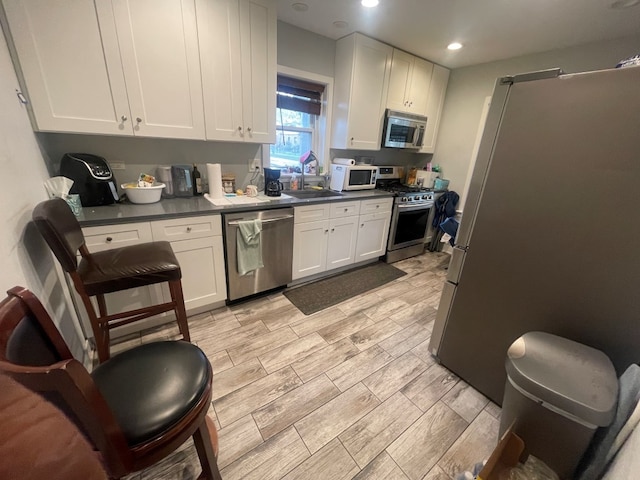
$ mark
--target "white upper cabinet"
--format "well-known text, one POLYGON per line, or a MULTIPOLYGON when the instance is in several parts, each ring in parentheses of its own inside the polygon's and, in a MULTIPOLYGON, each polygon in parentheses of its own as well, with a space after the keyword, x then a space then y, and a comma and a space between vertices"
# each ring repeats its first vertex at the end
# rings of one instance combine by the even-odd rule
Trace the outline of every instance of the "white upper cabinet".
MULTIPOLYGON (((144 136, 201 139, 205 138, 202 92, 194 0, 113 0, 113 9, 131 113, 131 121, 135 135, 144 136)), ((100 15, 103 9, 99 8, 100 15)))
POLYGON ((386 104, 389 109, 426 116, 430 83, 432 78, 433 64, 427 61, 409 54, 400 50, 394 49, 391 70, 388 94, 386 104))
POLYGON ((363 35, 355 33, 337 41, 335 67, 333 122, 331 142, 332 148, 349 149, 376 150, 380 149, 383 120, 387 97, 393 48, 363 35))
POLYGON ((11 37, 15 46, 37 130, 48 131, 204 139, 204 121, 194 0, 68 0, 63 3, 44 0, 3 0, 11 37))
POLYGON ((3 0, 4 7, 12 39, 16 49, 35 121, 34 128, 43 131, 82 132, 86 133, 131 135, 130 113, 113 17, 108 8, 102 8, 107 17, 98 18, 93 0, 71 0, 61 3, 48 0, 3 0), (103 50, 103 43, 113 46, 103 50))
POLYGON ((240 142, 275 143, 276 77, 276 8, 270 0, 196 0, 200 44, 207 139, 240 142))
POLYGON ((423 145, 419 152, 422 153, 433 153, 435 149, 435 145, 445 97, 450 71, 447 69, 438 65, 434 65, 427 104, 427 125, 424 138, 423 145))

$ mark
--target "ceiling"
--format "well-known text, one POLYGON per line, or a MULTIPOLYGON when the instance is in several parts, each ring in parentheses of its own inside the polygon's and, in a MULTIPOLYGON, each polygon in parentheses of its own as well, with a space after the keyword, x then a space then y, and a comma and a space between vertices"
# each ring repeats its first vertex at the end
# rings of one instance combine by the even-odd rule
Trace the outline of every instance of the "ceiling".
POLYGON ((534 53, 640 34, 640 2, 636 0, 381 0, 376 8, 361 7, 360 0, 277 0, 278 19, 301 28, 333 39, 337 39, 357 31, 449 68, 455 68, 483 63, 534 53), (446 50, 446 46, 455 40, 465 46, 456 52, 446 50), (292 8, 293 3, 303 3, 309 6, 307 11, 297 11, 292 8), (628 8, 611 8, 612 3, 635 3, 639 3, 628 8), (347 22, 348 26, 341 28, 334 26, 335 21, 347 22))

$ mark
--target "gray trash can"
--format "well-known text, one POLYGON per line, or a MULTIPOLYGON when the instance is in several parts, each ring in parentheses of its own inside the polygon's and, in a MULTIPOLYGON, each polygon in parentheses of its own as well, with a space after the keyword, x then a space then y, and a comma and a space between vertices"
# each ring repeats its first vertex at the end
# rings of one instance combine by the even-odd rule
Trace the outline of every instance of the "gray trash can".
POLYGON ((509 348, 506 361, 507 378, 502 408, 500 436, 513 424, 514 432, 524 440, 526 451, 542 460, 562 478, 570 478, 598 427, 607 426, 612 422, 617 404, 618 384, 616 373, 610 360, 603 352, 567 339, 543 332, 529 332, 517 339, 509 348))

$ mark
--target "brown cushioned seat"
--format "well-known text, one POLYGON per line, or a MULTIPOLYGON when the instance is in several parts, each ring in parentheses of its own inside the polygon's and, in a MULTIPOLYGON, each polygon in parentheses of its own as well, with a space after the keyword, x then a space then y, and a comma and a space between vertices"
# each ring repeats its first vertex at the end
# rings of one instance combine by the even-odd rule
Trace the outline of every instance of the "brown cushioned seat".
POLYGON ((34 223, 64 269, 70 276, 81 298, 91 322, 99 360, 103 362, 109 358, 110 337, 109 330, 171 310, 175 312, 179 328, 184 340, 190 340, 181 282, 181 269, 170 244, 166 241, 152 242, 137 245, 122 247, 94 253, 89 252, 80 225, 65 201, 59 198, 43 201, 35 207, 32 216, 34 223), (172 301, 124 312, 108 313, 104 294, 155 284, 167 281, 172 301), (95 297, 100 311, 96 312, 90 297, 95 297), (82 258, 78 263, 78 252, 82 258))
POLYGON ((78 267, 78 271, 87 292, 91 296, 158 283, 181 279, 181 269, 169 242, 161 241, 123 247, 91 254, 91 259, 81 259, 78 267))

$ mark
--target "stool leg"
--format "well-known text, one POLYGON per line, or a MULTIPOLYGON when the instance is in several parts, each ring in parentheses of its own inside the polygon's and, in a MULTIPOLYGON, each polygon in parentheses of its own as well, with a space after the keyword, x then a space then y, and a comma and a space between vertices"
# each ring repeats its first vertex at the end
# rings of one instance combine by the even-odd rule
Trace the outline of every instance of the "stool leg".
POLYGON ((190 335, 185 307, 181 280, 169 281, 169 286, 172 299, 175 304, 175 308, 174 308, 179 329, 185 341, 190 341, 190 335))
MULTIPOLYGON (((110 339, 108 325, 101 323, 100 319, 97 315, 89 297, 83 290, 80 295, 88 315, 92 326, 99 362, 102 363, 110 358, 110 339)), ((106 313, 106 306, 103 294, 99 295, 97 299, 101 313, 106 313)))
POLYGON ((194 444, 196 448, 202 469, 202 473, 198 479, 215 480, 222 480, 217 464, 215 450, 217 450, 217 441, 215 447, 212 441, 212 435, 215 435, 217 440, 217 436, 215 428, 207 415, 204 420, 193 436, 194 444), (213 427, 213 431, 209 430, 213 427))

